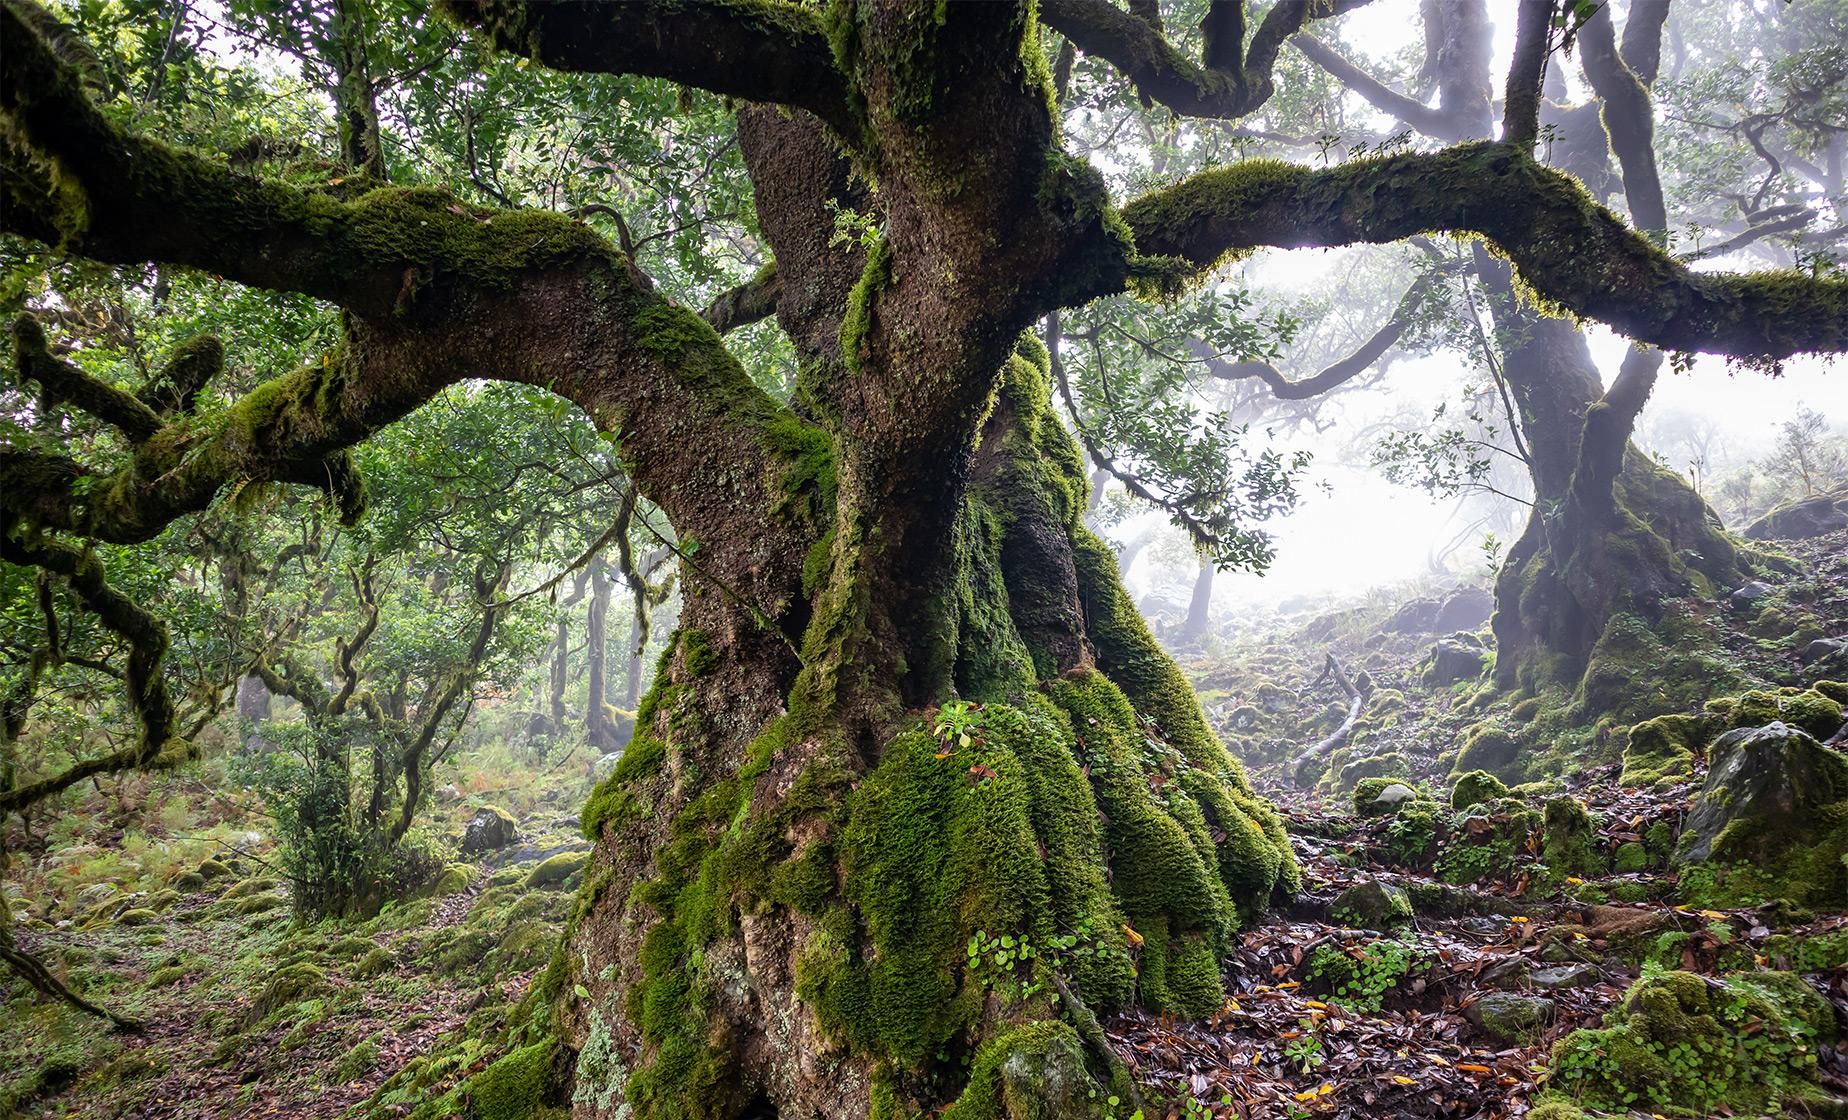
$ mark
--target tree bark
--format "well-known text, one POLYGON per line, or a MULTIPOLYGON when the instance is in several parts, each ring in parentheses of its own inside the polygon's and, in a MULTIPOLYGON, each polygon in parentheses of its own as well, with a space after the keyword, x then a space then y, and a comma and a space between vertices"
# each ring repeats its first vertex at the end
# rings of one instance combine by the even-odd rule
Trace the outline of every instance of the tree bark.
POLYGON ((1193 584, 1188 612, 1176 637, 1179 644, 1186 647, 1197 644, 1207 632, 1210 620, 1210 609, 1216 566, 1208 557, 1203 556, 1199 558, 1196 578, 1193 584))

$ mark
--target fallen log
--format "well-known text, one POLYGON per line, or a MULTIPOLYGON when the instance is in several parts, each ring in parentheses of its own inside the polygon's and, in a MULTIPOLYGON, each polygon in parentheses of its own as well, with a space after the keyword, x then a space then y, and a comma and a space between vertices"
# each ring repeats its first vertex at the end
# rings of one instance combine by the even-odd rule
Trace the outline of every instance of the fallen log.
POLYGON ((1309 747, 1291 760, 1290 770, 1292 780, 1299 788, 1302 784, 1302 772, 1306 765, 1331 753, 1347 743, 1364 709, 1367 694, 1353 683, 1335 656, 1331 653, 1327 654, 1323 670, 1310 687, 1316 688, 1332 676, 1349 700, 1348 712, 1344 721, 1333 733, 1309 747))

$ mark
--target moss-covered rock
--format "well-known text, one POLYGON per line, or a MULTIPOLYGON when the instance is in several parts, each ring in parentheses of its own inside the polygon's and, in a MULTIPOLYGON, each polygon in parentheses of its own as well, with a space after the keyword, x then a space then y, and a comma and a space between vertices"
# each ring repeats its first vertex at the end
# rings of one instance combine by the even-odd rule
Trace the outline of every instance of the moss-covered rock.
POLYGON ((352 975, 357 979, 371 979, 397 969, 399 965, 397 958, 383 947, 374 947, 363 955, 353 966, 352 975))
POLYGON ((478 872, 474 865, 463 863, 452 863, 445 866, 433 883, 431 889, 432 893, 439 897, 447 897, 459 894, 466 890, 473 881, 478 872))
POLYGON ((1558 876, 1589 876, 1603 873, 1605 861, 1598 850, 1595 824, 1585 804, 1573 797, 1562 796, 1549 799, 1545 805, 1542 820, 1542 858, 1551 874, 1558 876))
POLYGON ((1364 779, 1354 786, 1352 797, 1352 805, 1356 814, 1363 817, 1385 816, 1395 813, 1419 800, 1420 796, 1416 789, 1405 781, 1397 778, 1376 777, 1364 779))
POLYGON ((1486 721, 1471 726, 1464 732, 1452 772, 1456 775, 1482 770, 1506 781, 1520 777, 1520 742, 1508 729, 1498 723, 1486 721))
POLYGON ((127 926, 139 926, 148 924, 158 920, 158 914, 152 909, 144 907, 136 907, 124 911, 115 918, 116 924, 127 926))
POLYGON ((1480 996, 1464 1008, 1465 1017, 1479 1030, 1496 1041, 1521 1045, 1530 1045, 1553 1018, 1555 1007, 1553 999, 1503 991, 1491 991, 1480 996))
POLYGON ((1624 751, 1620 783, 1627 787, 1660 786, 1673 785, 1691 778, 1696 754, 1705 748, 1715 729, 1711 717, 1670 714, 1657 717, 1635 725, 1630 729, 1628 743, 1624 751))
POLYGON ((1507 796, 1510 790, 1501 780, 1484 770, 1477 769, 1457 776, 1452 789, 1450 803, 1452 810, 1462 810, 1481 803, 1507 796))
POLYGON ((466 825, 460 848, 466 855, 496 850, 509 846, 518 838, 517 821, 508 811, 497 806, 488 805, 478 809, 466 825))
POLYGON ((1414 913, 1409 898, 1403 890, 1368 878, 1346 888, 1330 904, 1329 912, 1332 919, 1358 929, 1385 930, 1410 921, 1414 913))
POLYGON ((563 852, 551 856, 534 867, 527 877, 524 885, 529 889, 540 889, 560 885, 582 869, 590 861, 590 852, 563 852))
POLYGON ((1657 862, 1644 844, 1632 841, 1621 844, 1613 854, 1612 869, 1619 874, 1635 874, 1651 868, 1657 862))
POLYGON ((1803 906, 1839 906, 1848 903, 1848 870, 1842 859, 1848 852, 1848 760, 1800 730, 1777 722, 1762 727, 1731 730, 1714 742, 1708 776, 1695 808, 1686 821, 1675 858, 1690 900, 1712 905, 1755 904, 1782 898, 1803 906))
POLYGON ((288 1004, 311 998, 327 989, 327 978, 322 969, 312 963, 298 963, 277 970, 269 979, 245 1013, 244 1020, 247 1025, 254 1025, 288 1004))
POLYGON ((1671 971, 1639 980, 1600 1029, 1572 1031, 1554 1047, 1552 1085, 1587 1106, 1609 1111, 1683 1110, 1704 1114, 1716 1111, 1753 1115, 1824 1098, 1817 1082, 1817 1044, 1834 1038, 1834 1011, 1799 976, 1764 971, 1714 980, 1689 972, 1671 971))

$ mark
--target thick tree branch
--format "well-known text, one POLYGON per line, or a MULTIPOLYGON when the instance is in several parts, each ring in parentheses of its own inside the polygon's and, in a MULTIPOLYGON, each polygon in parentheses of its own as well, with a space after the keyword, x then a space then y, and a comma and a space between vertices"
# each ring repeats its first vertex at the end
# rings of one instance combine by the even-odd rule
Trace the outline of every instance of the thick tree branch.
MULTIPOLYGON (((1739 275, 1692 272, 1589 198, 1572 179, 1505 145, 1478 142, 1428 154, 1406 154, 1318 169, 1257 160, 1208 171, 1131 203, 1122 210, 1139 252, 1205 272, 1231 253, 1261 247, 1298 247, 1390 242, 1429 232, 1476 233, 1495 243, 1539 296, 1573 313, 1606 322, 1628 337, 1667 349, 1718 352, 1742 358, 1782 358, 1798 352, 1848 350, 1848 282, 1788 272, 1739 275)), ((1080 298, 1108 294, 1101 286, 1080 298)))
POLYGON ((43 328, 28 314, 21 314, 12 327, 18 373, 22 381, 36 381, 41 389, 41 400, 47 410, 67 401, 82 411, 115 427, 133 443, 144 443, 159 430, 162 422, 152 409, 135 396, 96 379, 74 366, 51 355, 43 328))
POLYGON ((718 295, 699 315, 720 334, 754 323, 775 314, 782 292, 781 278, 774 260, 746 282, 718 295))
POLYGON ((95 775, 152 765, 163 759, 181 760, 188 756, 190 745, 176 737, 174 707, 161 669, 169 643, 166 628, 155 616, 109 583, 101 562, 94 554, 39 535, 9 512, 0 509, 0 560, 49 572, 64 579, 83 606, 130 645, 124 678, 128 701, 141 727, 135 741, 114 751, 84 759, 35 782, 0 791, 0 814, 19 810, 95 775))
MULTIPOLYGON (((1617 158, 1632 219, 1638 229, 1663 236, 1669 220, 1654 151, 1654 112, 1648 88, 1619 55, 1612 16, 1607 4, 1578 30, 1583 69, 1599 99, 1601 116, 1613 151, 1617 158)), ((1627 26, 1624 48, 1645 52, 1647 47, 1633 38, 1627 26)))
POLYGON ((1040 17, 1085 52, 1108 60, 1146 96, 1186 116, 1231 119, 1244 116, 1262 105, 1273 92, 1273 67, 1282 44, 1312 20, 1331 17, 1364 5, 1369 0, 1280 0, 1265 14, 1242 61, 1238 57, 1245 27, 1241 0, 1219 0, 1211 4, 1203 26, 1206 41, 1204 64, 1194 62, 1165 39, 1159 26, 1102 0, 1041 0, 1040 17))
POLYGON ((559 70, 653 76, 745 100, 804 108, 849 137, 858 131, 849 106, 848 89, 816 14, 792 3, 719 0, 546 0, 542 4, 517 0, 445 0, 442 5, 462 21, 480 28, 497 47, 559 70))

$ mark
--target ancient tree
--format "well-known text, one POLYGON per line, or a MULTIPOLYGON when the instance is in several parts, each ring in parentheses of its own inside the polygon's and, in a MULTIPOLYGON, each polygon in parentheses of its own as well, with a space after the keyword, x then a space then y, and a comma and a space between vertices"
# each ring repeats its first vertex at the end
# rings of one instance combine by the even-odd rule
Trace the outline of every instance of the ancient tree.
POLYGON ((96 262, 164 262, 327 301, 343 310, 343 338, 309 367, 278 373, 204 424, 24 351, 20 377, 116 429, 123 454, 109 467, 39 450, 0 450, 5 559, 64 581, 136 650, 126 676, 143 726, 128 763, 182 750, 162 675, 162 625, 113 587, 82 543, 144 540, 249 479, 324 488, 349 519, 364 516, 365 488, 346 450, 464 378, 522 381, 569 399, 615 440, 635 487, 673 522, 686 598, 680 629, 620 764, 583 813, 598 850, 572 930, 535 998, 553 1001, 512 1063, 587 1116, 901 1115, 953 1103, 953 1116, 1098 1115, 1113 1070, 1090 1013, 1133 1003, 1193 1016, 1220 1006, 1219 956, 1230 935, 1297 882, 1281 825, 1203 722, 1189 687, 1128 604, 1108 549, 1082 527, 1087 485, 1077 448, 1051 409, 1047 352, 1029 329, 1045 314, 1130 288, 1160 298, 1256 247, 1390 242, 1433 230, 1480 236, 1549 310, 1600 319, 1648 347, 1766 359, 1848 347, 1848 284, 1798 275, 1695 275, 1532 154, 1554 4, 1526 0, 1500 137, 1320 168, 1258 160, 1214 169, 1130 202, 1109 198, 1097 171, 1062 152, 1052 93, 1054 34, 1118 66, 1144 95, 1181 113, 1235 119, 1268 98, 1278 49, 1310 19, 1356 5, 1281 3, 1249 28, 1243 3, 1213 3, 1201 59, 1180 52, 1151 24, 1099 0, 937 5, 842 0, 823 11, 772 3, 451 2, 447 15, 543 68, 646 74, 736 98, 736 127, 774 267, 700 314, 669 302, 619 247, 565 214, 469 206, 436 189, 346 181, 320 188, 255 177, 125 130, 90 101, 69 37, 25 0, 0 3, 0 210, 5 231, 96 262), (787 403, 760 391, 726 345, 726 332, 774 314, 802 369, 787 403), (875 235, 843 245, 832 235, 841 208, 874 216, 875 235))

